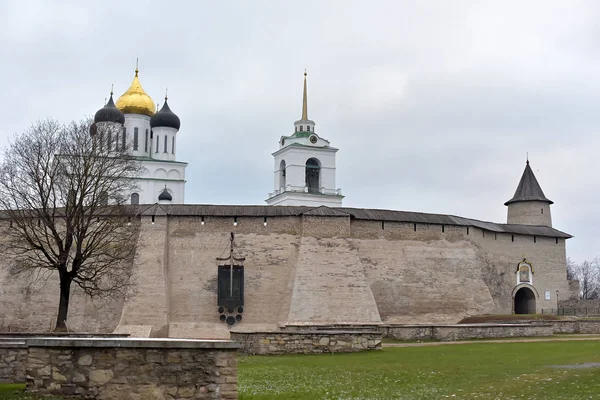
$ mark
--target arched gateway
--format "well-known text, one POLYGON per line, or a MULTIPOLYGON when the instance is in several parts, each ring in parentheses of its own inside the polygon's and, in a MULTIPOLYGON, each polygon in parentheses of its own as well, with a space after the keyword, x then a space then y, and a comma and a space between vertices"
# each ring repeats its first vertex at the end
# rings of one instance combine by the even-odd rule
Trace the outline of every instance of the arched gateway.
POLYGON ((536 314, 536 300, 534 292, 530 288, 526 287, 522 287, 514 294, 514 310, 515 314, 536 314))

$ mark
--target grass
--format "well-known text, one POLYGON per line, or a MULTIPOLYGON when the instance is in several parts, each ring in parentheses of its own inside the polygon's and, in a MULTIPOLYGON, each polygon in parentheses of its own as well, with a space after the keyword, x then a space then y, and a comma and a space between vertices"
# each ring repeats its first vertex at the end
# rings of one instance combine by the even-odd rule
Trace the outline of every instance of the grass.
POLYGON ((600 398, 600 368, 575 369, 551 367, 555 365, 566 365, 600 361, 600 341, 570 341, 566 342, 512 343, 478 343, 448 346, 391 348, 375 352, 327 355, 285 356, 263 356, 241 357, 239 367, 239 392, 241 400, 277 399, 539 399, 581 399, 600 398))
POLYGON ((0 399, 3 400, 62 400, 56 397, 40 397, 35 395, 24 393, 25 385, 23 384, 0 384, 0 399))
MULTIPOLYGON (((240 357, 238 387, 241 400, 283 399, 445 399, 564 399, 572 400, 600 398, 600 368, 584 368, 552 367, 588 363, 600 363, 600 340, 588 341, 487 343, 483 342, 446 346, 391 348, 371 352, 327 355, 247 356, 240 357)), ((23 393, 23 385, 0 385, 0 400, 50 400, 23 393)))

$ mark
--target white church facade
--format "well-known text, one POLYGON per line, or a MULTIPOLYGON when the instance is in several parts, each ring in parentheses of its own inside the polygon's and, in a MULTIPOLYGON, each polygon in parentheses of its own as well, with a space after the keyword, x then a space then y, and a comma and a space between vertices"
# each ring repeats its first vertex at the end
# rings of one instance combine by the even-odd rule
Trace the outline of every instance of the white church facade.
POLYGON ((95 114, 94 120, 95 124, 110 124, 122 131, 121 143, 126 143, 132 154, 140 161, 143 173, 137 179, 135 192, 131 193, 130 200, 131 204, 152 204, 156 203, 183 204, 185 200, 185 170, 188 164, 177 160, 177 138, 180 126, 180 118, 170 110, 166 95, 162 108, 156 113, 157 107, 151 97, 144 91, 139 80, 139 71, 136 67, 134 80, 127 91, 114 104, 112 94, 106 105, 95 114))

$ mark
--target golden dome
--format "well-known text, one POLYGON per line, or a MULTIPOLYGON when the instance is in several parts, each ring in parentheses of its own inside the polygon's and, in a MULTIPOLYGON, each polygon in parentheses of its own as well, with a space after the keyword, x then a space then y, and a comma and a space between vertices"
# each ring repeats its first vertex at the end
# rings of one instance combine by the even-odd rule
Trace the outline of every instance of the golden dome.
POLYGON ((154 102, 148 94, 143 89, 138 78, 138 70, 136 67, 134 80, 129 88, 116 102, 116 107, 125 114, 140 114, 150 116, 154 114, 156 110, 154 102))

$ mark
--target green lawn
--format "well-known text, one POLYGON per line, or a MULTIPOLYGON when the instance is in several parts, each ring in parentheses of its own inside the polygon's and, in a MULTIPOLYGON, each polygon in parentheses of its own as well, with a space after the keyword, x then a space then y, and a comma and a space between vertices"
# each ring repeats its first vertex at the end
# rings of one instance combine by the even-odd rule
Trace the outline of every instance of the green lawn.
MULTIPOLYGON (((428 399, 569 399, 600 399, 600 368, 555 368, 551 366, 590 363, 600 363, 600 341, 566 341, 560 342, 521 343, 515 342, 497 344, 481 342, 470 344, 426 347, 387 348, 382 351, 349 354, 293 356, 260 356, 240 357, 238 386, 241 399, 428 399)), ((41 400, 41 398, 22 393, 21 387, 0 385, 0 400, 41 400)))
POLYGON ((241 357, 239 368, 239 392, 241 400, 258 399, 512 399, 600 399, 600 368, 572 369, 550 367, 554 365, 566 365, 600 361, 600 341, 516 343, 495 344, 489 343, 426 347, 392 348, 367 353, 303 356, 263 356, 241 357))
POLYGON ((0 399, 3 400, 59 400, 61 400, 55 397, 47 397, 41 398, 41 397, 28 394, 24 393, 25 384, 0 384, 0 399))

